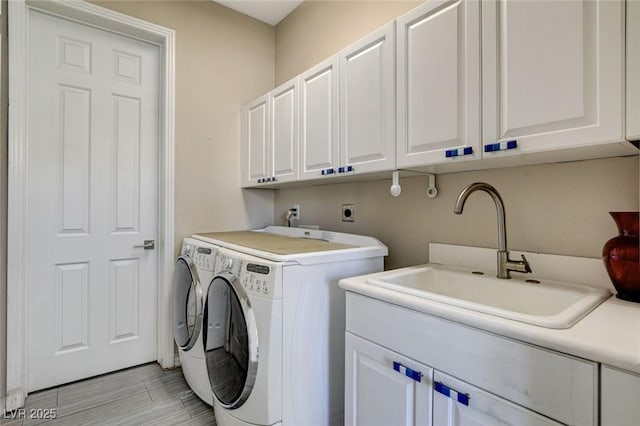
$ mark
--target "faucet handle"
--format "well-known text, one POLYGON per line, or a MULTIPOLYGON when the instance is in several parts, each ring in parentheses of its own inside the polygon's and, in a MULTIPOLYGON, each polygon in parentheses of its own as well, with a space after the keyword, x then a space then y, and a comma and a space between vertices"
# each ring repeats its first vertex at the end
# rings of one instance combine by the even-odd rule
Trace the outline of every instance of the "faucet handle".
POLYGON ((532 271, 529 263, 524 254, 521 255, 522 261, 522 263, 526 272, 527 273, 531 273, 532 271))

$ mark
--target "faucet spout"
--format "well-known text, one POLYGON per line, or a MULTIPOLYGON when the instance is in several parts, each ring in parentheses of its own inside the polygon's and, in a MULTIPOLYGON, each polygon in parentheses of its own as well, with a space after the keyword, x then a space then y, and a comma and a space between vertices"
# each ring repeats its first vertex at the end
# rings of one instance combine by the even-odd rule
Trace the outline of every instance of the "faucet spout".
POLYGON ((523 254, 522 261, 514 261, 509 258, 509 254, 507 250, 506 225, 505 210, 503 201, 500 195, 494 187, 486 183, 478 182, 469 185, 462 190, 457 199, 454 208, 454 214, 462 214, 464 206, 469 196, 476 191, 481 191, 485 192, 491 196, 496 206, 497 215, 498 235, 497 270, 497 278, 507 279, 511 278, 510 271, 526 273, 530 273, 531 269, 529 264, 523 254))
POLYGON ((454 208, 454 214, 462 214, 464 206, 468 197, 475 191, 483 191, 490 195, 496 205, 497 213, 498 237, 498 250, 503 252, 507 251, 506 231, 506 223, 504 203, 500 195, 494 187, 486 183, 481 182, 473 183, 464 188, 457 198, 454 208))

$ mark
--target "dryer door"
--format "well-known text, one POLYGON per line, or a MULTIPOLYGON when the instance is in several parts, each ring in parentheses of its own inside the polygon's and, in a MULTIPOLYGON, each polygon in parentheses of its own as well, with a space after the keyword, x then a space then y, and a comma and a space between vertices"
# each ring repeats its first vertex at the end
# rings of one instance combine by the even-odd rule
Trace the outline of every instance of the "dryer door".
POLYGON ((203 301, 202 288, 199 282, 197 272, 194 263, 190 256, 184 255, 178 258, 175 265, 174 282, 173 314, 174 326, 174 338, 178 346, 184 350, 188 350, 192 348, 196 341, 202 326, 203 301))
POLYGON ((247 400, 255 383, 258 365, 258 336, 254 313, 246 293, 237 278, 229 272, 222 272, 213 278, 207 294, 205 340, 205 355, 208 373, 212 391, 223 407, 230 409, 238 408, 247 400))

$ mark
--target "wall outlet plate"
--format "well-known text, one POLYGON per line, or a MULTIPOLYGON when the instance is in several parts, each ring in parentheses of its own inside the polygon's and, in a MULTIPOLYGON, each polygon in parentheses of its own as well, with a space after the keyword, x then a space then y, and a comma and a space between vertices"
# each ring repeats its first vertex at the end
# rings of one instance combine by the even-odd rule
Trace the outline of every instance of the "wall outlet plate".
POLYGON ((355 208, 353 204, 343 204, 342 207, 342 221, 345 222, 354 222, 355 220, 355 208))

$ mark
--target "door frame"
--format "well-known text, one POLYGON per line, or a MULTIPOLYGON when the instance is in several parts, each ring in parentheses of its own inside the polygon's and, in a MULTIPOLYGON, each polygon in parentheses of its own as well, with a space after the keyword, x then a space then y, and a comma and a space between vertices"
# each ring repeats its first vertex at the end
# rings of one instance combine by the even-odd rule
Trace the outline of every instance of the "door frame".
POLYGON ((174 348, 172 335, 170 302, 174 257, 174 201, 175 81, 175 31, 158 25, 79 0, 50 0, 46 2, 29 0, 13 0, 8 2, 9 38, 9 109, 8 132, 7 279, 7 342, 6 411, 22 408, 27 395, 28 293, 26 275, 28 267, 27 228, 27 184, 28 104, 29 10, 36 10, 156 45, 160 50, 159 120, 158 161, 159 168, 158 185, 158 235, 157 360, 164 369, 174 367, 174 348))

